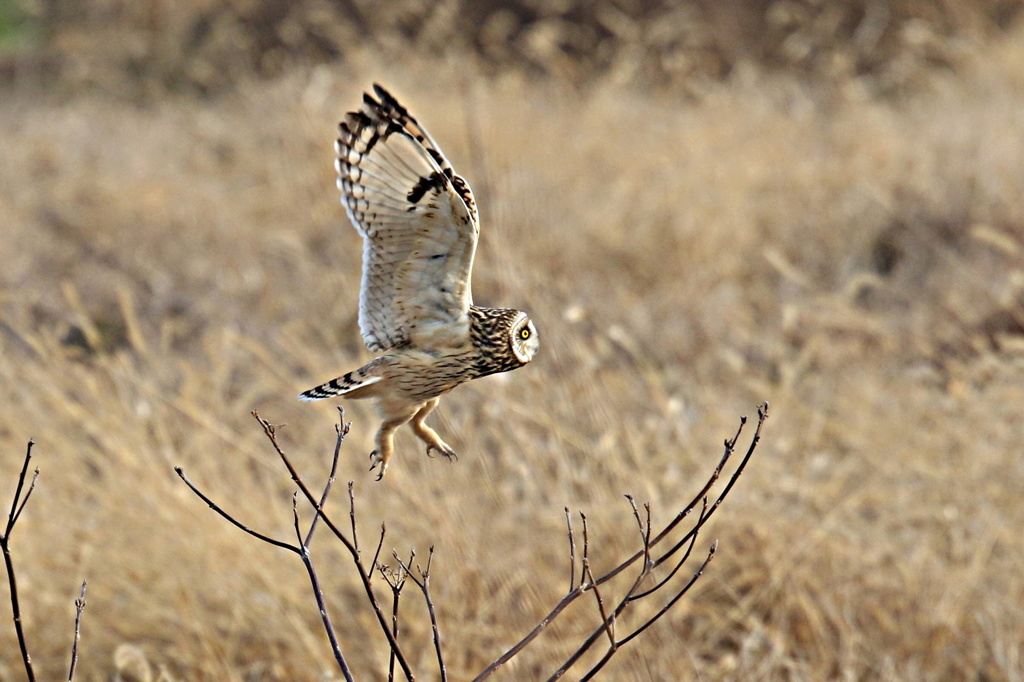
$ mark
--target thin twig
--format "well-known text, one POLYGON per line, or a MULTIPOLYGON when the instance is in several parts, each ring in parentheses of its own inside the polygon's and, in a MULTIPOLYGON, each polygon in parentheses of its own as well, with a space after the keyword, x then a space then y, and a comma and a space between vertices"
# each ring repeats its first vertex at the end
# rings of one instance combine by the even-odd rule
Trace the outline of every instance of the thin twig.
MULTIPOLYGON (((699 494, 662 529, 650 543, 652 548, 661 542, 699 503, 717 480, 735 448, 736 443, 746 422, 746 417, 742 417, 740 426, 733 438, 725 441, 725 452, 709 479, 699 494)), ((750 444, 744 456, 729 479, 722 492, 709 510, 707 517, 711 517, 744 471, 760 440, 762 427, 768 416, 768 402, 758 405, 758 422, 750 444)), ((603 584, 613 579, 644 555, 639 551, 596 580, 599 584, 603 584)), ((682 537, 672 549, 662 557, 666 559, 690 540, 692 529, 682 537)))
POLYGON ((607 632, 610 644, 614 647, 615 643, 615 639, 611 624, 605 611, 603 600, 597 588, 591 568, 589 560, 589 538, 587 518, 584 512, 580 511, 580 516, 582 520, 584 546, 582 560, 582 574, 581 579, 588 588, 594 591, 602 621, 602 625, 607 632))
POLYGON ((373 559, 371 563, 371 567, 378 565, 378 560, 385 536, 386 532, 386 527, 385 522, 381 522, 381 531, 378 544, 373 559))
POLYGON ((580 682, 587 682, 595 676, 619 649, 643 632, 672 608, 681 597, 686 594, 701 576, 709 563, 714 556, 717 548, 717 541, 711 547, 708 555, 689 580, 663 608, 635 631, 623 639, 617 642, 616 646, 609 648, 602 657, 584 676, 580 678, 580 682))
MULTIPOLYGON (((6 535, 9 541, 9 536, 14 526, 17 522, 35 487, 40 471, 36 468, 27 491, 13 515, 9 517, 9 525, 6 535)), ((16 495, 20 494, 20 483, 19 490, 16 495)))
POLYGON ((568 505, 564 509, 568 531, 570 566, 570 571, 569 592, 571 593, 575 588, 575 543, 571 520, 571 516, 568 505))
POLYGON ((370 583, 370 578, 360 558, 359 553, 348 537, 344 535, 330 517, 323 511, 289 459, 278 443, 272 426, 253 411, 252 415, 262 426, 266 435, 294 481, 307 500, 322 518, 325 524, 346 548, 352 557, 366 594, 378 623, 395 652, 399 663, 408 681, 413 682, 415 677, 397 641, 393 635, 370 583))
MULTIPOLYGON (((549 682, 558 679, 563 675, 595 644, 601 633, 603 626, 599 626, 593 630, 589 637, 580 646, 549 679, 549 682)), ((698 532, 706 521, 707 503, 705 499, 702 511, 692 532, 689 547, 670 576, 675 574, 676 570, 687 560, 698 536, 698 532)), ((611 615, 612 620, 617 618, 628 606, 635 599, 630 596, 646 575, 646 570, 638 577, 633 586, 627 594, 619 603, 611 615)), ((621 644, 631 639, 635 634, 618 643, 613 642, 602 659, 601 666, 616 652, 621 644)), ((700 574, 703 569, 702 566, 684 589, 683 594, 700 574)), ((643 596, 653 593, 656 588, 646 591, 643 596)), ((670 603, 674 604, 682 594, 681 593, 670 603)), ((668 581, 667 577, 660 585, 664 585, 668 581)), ((652 567, 657 565, 658 561, 651 563, 652 567)))
POLYGON ((426 602, 431 623, 433 639, 440 673, 442 682, 447 682, 447 670, 443 659, 441 637, 439 630, 435 609, 429 590, 429 586, 430 568, 434 551, 434 547, 432 544, 429 549, 427 568, 421 572, 423 582, 422 591, 426 602))
MULTIPOLYGON (((768 415, 768 403, 764 402, 758 409, 758 423, 747 451, 737 468, 727 482, 722 491, 708 510, 705 518, 710 518, 721 504, 732 489, 760 441, 760 435, 763 424, 768 415)), ((694 527, 675 544, 671 549, 667 551, 657 563, 664 561, 686 544, 692 534, 698 531, 698 527, 694 527)), ((715 479, 720 472, 720 468, 715 471, 715 479)), ((608 575, 599 580, 603 582, 608 575)), ((660 537, 651 544, 656 543, 660 537)), ((709 486, 704 486, 706 491, 709 486)))
MULTIPOLYGON (((326 632, 337 661, 347 682, 353 682, 352 673, 341 649, 326 607, 320 582, 308 550, 308 546, 316 526, 316 520, 321 515, 319 511, 325 503, 333 481, 341 443, 347 429, 341 427, 339 433, 331 474, 323 492, 316 514, 304 541, 299 524, 299 518, 297 508, 297 493, 293 494, 293 518, 295 534, 299 544, 293 545, 270 537, 247 527, 225 511, 190 481, 180 466, 175 466, 174 470, 190 489, 212 509, 233 525, 250 535, 269 544, 291 551, 299 555, 306 569, 326 632)), ((264 423, 265 432, 272 435, 275 428, 268 423, 264 423)))
POLYGON ((33 490, 39 473, 38 469, 35 470, 30 486, 23 499, 20 500, 32 455, 32 449, 34 441, 29 439, 25 457, 11 505, 5 532, 0 537, 0 550, 3 554, 9 585, 13 619, 28 682, 35 682, 35 677, 25 635, 22 621, 16 577, 9 543, 13 529, 25 505, 33 490))
POLYGON ((349 480, 348 484, 349 508, 353 544, 357 553, 360 552, 357 534, 355 510, 354 491, 353 492, 354 482, 349 480))
MULTIPOLYGON (((589 556, 589 539, 587 517, 584 512, 580 511, 579 514, 581 518, 582 522, 583 546, 582 563, 586 567, 589 556)), ((585 575, 581 575, 581 584, 586 584, 587 576, 585 575)))
POLYGON ((180 466, 175 466, 174 471, 194 493, 219 515, 238 528, 250 535, 267 543, 290 551, 301 555, 300 547, 284 542, 275 539, 251 529, 240 522, 221 508, 191 482, 180 466))
POLYGON ((637 522, 641 540, 643 540, 645 535, 644 527, 639 515, 638 509, 634 497, 630 494, 625 494, 624 497, 630 505, 635 521, 637 522))
POLYGON ((651 506, 649 502, 645 502, 644 506, 646 514, 646 523, 644 536, 643 540, 645 553, 644 562, 645 566, 649 565, 649 557, 651 541, 651 531, 652 527, 651 510, 651 506))
MULTIPOLYGON (((385 581, 392 590, 392 632, 397 641, 399 634, 399 609, 400 595, 405 583, 405 574, 403 570, 398 571, 394 578, 390 576, 388 567, 381 565, 377 565, 378 570, 385 581)), ((394 682, 395 654, 393 648, 389 652, 388 682, 394 682)))
POLYGON ((667 612, 693 585, 700 578, 707 566, 714 557, 717 550, 717 540, 710 548, 707 556, 690 579, 672 599, 657 613, 635 631, 623 639, 618 642, 620 647, 633 639, 645 630, 667 612))
MULTIPOLYGON (((329 476, 320 499, 319 507, 323 508, 336 477, 336 473, 342 444, 349 430, 350 424, 344 423, 344 412, 343 408, 339 406, 339 421, 336 427, 337 437, 329 476)), ((307 550, 310 546, 312 539, 320 514, 315 514, 306 537, 302 544, 307 550)), ((349 482, 349 491, 350 503, 352 499, 352 483, 349 482)), ((353 516, 353 531, 355 529, 353 516)))
MULTIPOLYGON (((4 534, 2 536, 4 540, 9 540, 10 534, 17 519, 16 512, 26 478, 28 469, 32 456, 32 449, 34 445, 34 440, 30 439, 27 444, 26 453, 18 480, 8 516, 8 520, 4 534)), ((38 474, 38 468, 35 473, 38 474)), ((36 480, 34 476, 33 483, 36 480)))
POLYGON ((606 612, 603 599, 598 588, 594 582, 589 560, 585 558, 583 564, 584 575, 591 585, 596 599, 603 627, 608 637, 610 647, 614 649, 616 646, 614 628, 614 614, 610 620, 606 612))
MULTIPOLYGON (((666 577, 651 588, 641 593, 629 596, 629 600, 633 601, 641 599, 659 590, 673 578, 690 557, 696 541, 698 533, 693 533, 690 538, 689 544, 686 550, 673 569, 666 577)), ((699 530, 706 523, 708 505, 706 497, 703 501, 702 509, 695 525, 695 529, 699 530)), ((654 562, 651 567, 653 568, 661 564, 663 560, 659 559, 654 562)))
POLYGON ((547 627, 554 620, 577 598, 586 591, 585 586, 579 585, 562 598, 555 606, 527 635, 505 652, 474 678, 472 682, 480 682, 487 678, 519 653, 542 633, 547 627))
POLYGON ((402 562, 397 553, 393 551, 393 555, 408 576, 420 589, 423 594, 427 607, 432 629, 432 636, 442 682, 447 682, 447 672, 443 658, 441 640, 435 609, 429 590, 429 584, 430 568, 435 546, 430 545, 426 570, 416 565, 421 579, 417 579, 410 569, 415 552, 411 554, 408 565, 402 562))
MULTIPOLYGON (((643 548, 594 581, 592 585, 599 586, 614 579, 639 559, 643 558, 645 565, 650 563, 650 568, 642 567, 636 582, 611 615, 615 619, 632 600, 633 593, 654 566, 665 561, 688 543, 691 550, 698 531, 705 525, 744 471, 760 440, 762 427, 768 416, 768 402, 758 405, 758 420, 754 435, 744 456, 730 477, 723 491, 710 508, 704 500, 732 455, 747 419, 743 417, 734 436, 724 442, 725 450, 714 470, 699 493, 652 539, 649 505, 645 505, 648 515, 643 548), (651 550, 671 533, 689 514, 703 500, 702 509, 697 522, 677 543, 654 562, 650 560, 651 550)), ((534 641, 561 612, 591 587, 581 582, 580 586, 572 589, 555 606, 529 633, 484 669, 472 682, 482 682, 534 641)), ((599 627, 577 652, 551 679, 557 679, 584 653, 601 634, 599 627)), ((574 551, 571 530, 571 519, 566 508, 567 524, 570 529, 570 550, 574 551)), ((708 560, 704 561, 697 575, 702 571, 708 560)), ((574 571, 575 563, 574 558, 570 569, 574 571)), ((682 562, 690 555, 688 549, 682 562)), ((584 552, 585 557, 588 549, 585 543, 584 552)))
POLYGON ((646 513, 646 526, 641 519, 634 499, 632 495, 626 494, 625 497, 629 503, 635 520, 638 525, 644 555, 640 575, 637 580, 637 585, 645 577, 650 570, 650 546, 651 524, 651 509, 649 503, 645 503, 644 506, 646 513))
POLYGON ((297 507, 298 494, 294 492, 292 506, 294 526, 296 537, 300 543, 300 555, 309 577, 323 625, 327 634, 337 662, 347 682, 354 682, 354 678, 342 651, 327 610, 322 589, 307 545, 303 541, 301 532, 297 507))
POLYGON ((87 582, 83 581, 79 598, 75 599, 76 615, 74 627, 74 634, 73 645, 71 651, 71 659, 68 677, 68 682, 72 682, 75 674, 78 658, 78 647, 80 636, 80 625, 82 616, 86 605, 85 596, 86 596, 87 582))

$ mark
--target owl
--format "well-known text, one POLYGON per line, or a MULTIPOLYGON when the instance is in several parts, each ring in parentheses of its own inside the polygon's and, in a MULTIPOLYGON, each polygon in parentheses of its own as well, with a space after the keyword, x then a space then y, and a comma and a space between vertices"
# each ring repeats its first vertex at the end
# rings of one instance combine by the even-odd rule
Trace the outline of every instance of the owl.
POLYGON ((311 401, 334 397, 353 399, 374 398, 381 422, 370 457, 371 471, 378 469, 377 481, 384 476, 394 450, 393 436, 396 429, 409 422, 414 434, 425 443, 428 457, 437 452, 450 459, 457 455, 424 421, 446 393, 472 379, 521 367, 532 360, 540 347, 537 330, 527 314, 516 309, 473 306, 470 277, 479 234, 477 208, 470 187, 454 170, 430 135, 388 91, 374 84, 374 95, 364 94, 361 110, 348 113, 340 124, 336 150, 337 184, 348 216, 363 240, 362 275, 359 302, 359 329, 369 351, 384 353, 360 368, 299 394, 301 400, 311 401))

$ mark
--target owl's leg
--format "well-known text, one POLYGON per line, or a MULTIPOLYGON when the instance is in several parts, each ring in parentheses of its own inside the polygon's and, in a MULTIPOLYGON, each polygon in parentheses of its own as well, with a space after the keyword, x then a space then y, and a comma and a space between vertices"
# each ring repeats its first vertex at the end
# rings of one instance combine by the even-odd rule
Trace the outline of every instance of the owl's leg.
POLYGON ((457 453, 441 439, 436 432, 424 423, 427 416, 438 405, 440 398, 436 398, 429 401, 415 413, 411 421, 411 427, 413 431, 427 446, 427 456, 432 457, 432 452, 436 450, 449 459, 458 459, 457 453))
POLYGON ((390 459, 394 451, 393 440, 394 431, 400 426, 408 422, 415 413, 408 413, 390 417, 384 419, 375 437, 376 448, 370 455, 371 466, 370 472, 381 466, 376 480, 380 481, 384 476, 390 459))

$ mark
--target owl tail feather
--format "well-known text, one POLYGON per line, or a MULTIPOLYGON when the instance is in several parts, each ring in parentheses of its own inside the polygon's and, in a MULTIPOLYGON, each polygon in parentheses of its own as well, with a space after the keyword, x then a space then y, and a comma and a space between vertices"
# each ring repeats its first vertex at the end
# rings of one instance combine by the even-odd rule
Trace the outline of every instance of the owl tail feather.
POLYGON ((314 401, 338 396, 349 399, 357 399, 370 397, 376 394, 376 383, 380 381, 382 377, 378 376, 365 377, 360 375, 361 370, 356 370, 299 394, 298 398, 303 401, 314 401))

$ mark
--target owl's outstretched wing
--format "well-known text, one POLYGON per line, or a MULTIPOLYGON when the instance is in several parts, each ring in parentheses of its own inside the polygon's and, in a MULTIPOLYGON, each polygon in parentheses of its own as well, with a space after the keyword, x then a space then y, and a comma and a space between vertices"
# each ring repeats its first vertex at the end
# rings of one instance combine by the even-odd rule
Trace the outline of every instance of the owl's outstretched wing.
POLYGON ((373 85, 376 98, 366 93, 361 110, 349 113, 340 124, 337 145, 338 186, 348 215, 364 240, 359 319, 361 334, 371 352, 409 345, 425 349, 459 346, 469 339, 469 307, 472 302, 470 279, 479 229, 474 199, 468 184, 454 172, 438 145, 396 99, 379 85, 373 85))

